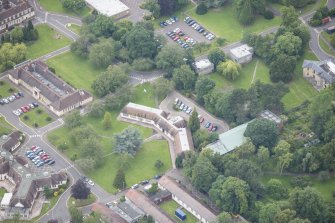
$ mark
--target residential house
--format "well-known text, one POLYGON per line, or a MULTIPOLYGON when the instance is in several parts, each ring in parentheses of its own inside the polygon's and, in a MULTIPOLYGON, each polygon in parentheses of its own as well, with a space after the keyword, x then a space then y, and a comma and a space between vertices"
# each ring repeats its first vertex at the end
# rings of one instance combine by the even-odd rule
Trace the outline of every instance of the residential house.
POLYGON ((1 146, 3 149, 12 153, 21 145, 21 140, 23 139, 23 135, 18 131, 13 131, 8 137, 6 142, 1 146))
POLYGON ((22 24, 34 18, 35 16, 35 12, 33 7, 29 4, 27 0, 0 0, 0 34, 5 32, 9 30, 15 26, 22 24))
POLYGON ((310 82, 313 86, 313 87, 319 91, 335 83, 335 65, 331 60, 317 61, 308 60, 304 60, 302 67, 303 69, 303 74, 304 78, 310 82))
POLYGON ((203 223, 211 223, 216 221, 216 215, 209 210, 205 205, 201 203, 183 189, 180 186, 176 181, 167 176, 164 176, 158 180, 158 185, 160 189, 169 191, 172 195, 172 199, 175 201, 193 215, 200 221, 203 223))
POLYGON ((92 101, 93 99, 92 95, 88 92, 84 90, 79 90, 75 89, 71 86, 59 78, 53 73, 49 69, 45 63, 41 61, 33 61, 21 65, 8 72, 8 76, 11 81, 17 85, 20 85, 24 87, 31 93, 34 98, 38 100, 43 104, 47 106, 50 110, 58 116, 61 116, 71 111, 76 108, 83 106, 92 101))

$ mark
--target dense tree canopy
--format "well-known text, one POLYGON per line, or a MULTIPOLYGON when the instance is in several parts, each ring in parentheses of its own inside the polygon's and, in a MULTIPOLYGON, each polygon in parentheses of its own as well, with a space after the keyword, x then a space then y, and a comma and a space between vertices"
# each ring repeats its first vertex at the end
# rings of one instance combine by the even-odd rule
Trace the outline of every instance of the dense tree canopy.
POLYGON ((5 43, 0 46, 0 71, 2 71, 13 68, 15 65, 19 63, 24 61, 26 58, 27 48, 24 43, 14 45, 10 43, 5 43))
POLYGON ((173 74, 173 78, 172 80, 174 81, 176 89, 181 90, 192 90, 194 89, 197 78, 197 77, 194 71, 190 69, 191 68, 187 65, 183 65, 179 68, 174 69, 173 74))
POLYGON ((140 24, 136 24, 127 35, 126 38, 126 46, 128 50, 130 59, 134 59, 142 57, 154 58, 156 56, 157 52, 157 43, 154 37, 154 33, 153 30, 147 29, 142 25, 140 24))
POLYGON ((93 65, 94 67, 99 68, 105 68, 112 64, 112 63, 115 58, 117 51, 116 53, 116 49, 115 42, 111 39, 102 39, 97 43, 93 44, 89 50, 89 60, 93 65))
POLYGON ((214 48, 216 49, 211 50, 208 55, 208 58, 210 62, 214 64, 214 69, 216 70, 217 67, 219 63, 224 61, 225 59, 225 55, 223 51, 218 48, 214 48))
POLYGON ((72 197, 74 197, 76 199, 87 199, 90 193, 90 189, 83 180, 77 180, 75 184, 71 187, 71 191, 72 197))
POLYGON ((197 102, 201 104, 204 104, 204 96, 208 94, 209 92, 215 88, 215 82, 207 77, 205 76, 200 76, 197 80, 197 81, 195 85, 196 99, 197 102))
POLYGON ((242 214, 247 212, 249 208, 251 201, 251 197, 250 190, 248 184, 244 181, 238 178, 234 177, 230 177, 224 178, 223 176, 219 176, 213 184, 209 194, 212 200, 221 208, 225 211, 235 214, 242 214))
POLYGON ((270 64, 270 77, 273 82, 277 82, 282 81, 286 83, 290 82, 292 80, 294 73, 295 68, 297 63, 296 58, 295 56, 291 56, 284 54, 281 54, 277 55, 275 60, 270 64))
POLYGON ((327 217, 328 217, 326 204, 325 203, 324 199, 320 193, 313 188, 309 187, 308 187, 304 189, 299 189, 297 188, 292 191, 290 195, 290 199, 289 199, 292 206, 296 212, 299 217, 304 219, 305 218, 309 219, 312 222, 316 222, 323 223, 327 222, 327 217))
POLYGON ((131 127, 129 127, 120 133, 114 135, 115 142, 114 151, 118 153, 127 153, 133 156, 135 155, 137 151, 140 147, 142 143, 142 137, 138 129, 131 127))
POLYGON ((158 54, 156 58, 156 63, 157 67, 162 69, 166 72, 165 76, 168 77, 172 77, 173 70, 180 67, 181 65, 185 64, 184 59, 186 56, 185 51, 179 47, 174 45, 167 45, 162 48, 162 49, 158 54))
POLYGON ((215 180, 218 174, 216 169, 208 158, 202 155, 200 155, 197 160, 192 169, 192 174, 191 181, 193 186, 197 189, 204 192, 208 192, 211 187, 212 184, 215 180))
POLYGON ((264 146, 268 148, 271 148, 275 146, 278 140, 279 132, 277 127, 273 122, 266 119, 258 119, 248 124, 247 128, 244 134, 245 137, 250 137, 254 145, 259 147, 260 146, 264 146))
POLYGON ((234 3, 234 4, 236 15, 238 19, 241 23, 245 25, 249 25, 252 24, 257 13, 261 13, 264 11, 265 5, 265 0, 235 0, 234 3))
POLYGON ((227 79, 230 80, 236 80, 240 75, 241 69, 241 65, 231 60, 226 60, 228 61, 222 62, 220 63, 217 68, 218 72, 227 79))
POLYGON ((119 88, 128 82, 129 77, 126 73, 120 66, 114 66, 116 65, 112 66, 109 66, 107 70, 104 72, 93 82, 92 87, 95 92, 99 97, 103 97, 109 93, 114 92, 119 88))

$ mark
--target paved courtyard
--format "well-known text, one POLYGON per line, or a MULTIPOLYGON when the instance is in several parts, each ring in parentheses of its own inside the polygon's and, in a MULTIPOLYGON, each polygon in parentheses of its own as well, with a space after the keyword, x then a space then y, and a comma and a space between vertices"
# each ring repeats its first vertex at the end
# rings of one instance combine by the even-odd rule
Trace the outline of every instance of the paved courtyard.
POLYGON ((141 21, 144 15, 150 13, 146 10, 142 9, 139 7, 144 1, 145 0, 121 0, 122 2, 130 8, 130 16, 129 16, 126 18, 133 22, 137 22, 141 21))

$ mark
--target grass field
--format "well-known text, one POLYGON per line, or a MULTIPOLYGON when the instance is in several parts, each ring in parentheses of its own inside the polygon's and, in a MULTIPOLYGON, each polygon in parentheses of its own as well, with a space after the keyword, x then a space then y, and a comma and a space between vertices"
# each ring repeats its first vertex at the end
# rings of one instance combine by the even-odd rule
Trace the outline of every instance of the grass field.
POLYGON ((96 69, 86 60, 77 56, 70 52, 67 53, 63 54, 53 58, 47 61, 47 64, 52 67, 56 69, 56 74, 61 77, 61 78, 75 87, 81 89, 85 89, 93 93, 91 86, 93 82, 96 78, 104 69, 96 69))
POLYGON ((288 84, 290 91, 290 92, 283 97, 282 100, 285 106, 285 109, 289 109, 299 105, 306 100, 307 100, 317 95, 317 92, 309 82, 303 78, 302 64, 304 59, 311 60, 318 60, 317 58, 312 51, 308 50, 310 51, 306 51, 304 55, 300 58, 297 64, 297 66, 294 72, 293 80, 288 84))
MULTIPOLYGON (((332 192, 335 191, 334 184, 335 186, 335 179, 334 177, 328 180, 324 181, 319 181, 317 178, 313 177, 307 177, 310 181, 311 182, 311 186, 318 190, 321 193, 325 200, 329 202, 334 201, 334 199, 332 196, 332 192)), ((272 176, 266 175, 261 178, 261 182, 266 185, 267 185, 267 182, 272 178, 278 179, 279 180, 286 186, 290 189, 292 189, 290 182, 292 178, 291 176, 272 176)))
MULTIPOLYGON (((134 184, 138 183, 142 180, 152 178, 155 174, 163 173, 172 167, 168 145, 166 141, 152 141, 143 144, 141 148, 136 155, 125 172, 126 182, 128 188, 134 184), (154 166, 156 159, 160 159, 165 165, 158 171, 154 166)), ((96 170, 89 174, 91 178, 106 190, 111 193, 115 193, 117 190, 112 186, 114 178, 119 167, 118 156, 117 154, 113 154, 106 157, 104 165, 100 168, 96 170)))
POLYGON ((75 33, 79 35, 80 33, 81 26, 79 26, 75 24, 67 24, 67 28, 74 32, 75 33))
POLYGON ((27 44, 27 59, 34 59, 46 54, 54 51, 70 44, 71 42, 70 40, 59 33, 52 28, 47 25, 43 24, 36 26, 37 31, 38 29, 39 36, 38 40, 27 44))
POLYGON ((6 82, 1 80, 0 83, 0 98, 4 98, 9 96, 16 92, 17 92, 17 88, 16 90, 13 86, 6 82))
POLYGON ((13 127, 6 121, 4 117, 0 117, 0 136, 5 135, 7 135, 12 132, 13 127))
POLYGON ((230 3, 219 10, 213 10, 204 15, 197 15, 194 8, 186 13, 190 15, 190 16, 202 25, 207 29, 215 34, 220 37, 225 38, 229 42, 235 42, 241 40, 244 32, 257 33, 264 31, 272 27, 279 26, 280 22, 280 18, 276 17, 271 20, 267 20, 262 17, 257 17, 252 25, 248 26, 244 26, 239 23, 235 15, 233 7, 230 3))
MULTIPOLYGON (((301 9, 297 9, 297 12, 300 14, 304 14, 313 10, 315 10, 321 7, 322 6, 326 5, 327 1, 328 0, 319 0, 321 1, 316 1, 316 3, 314 4, 309 4, 303 8, 301 9)), ((271 5, 279 11, 280 11, 282 7, 285 7, 281 4, 275 3, 270 3, 271 5)))
POLYGON ((173 200, 168 200, 170 201, 163 202, 160 206, 163 210, 177 222, 191 223, 195 223, 199 220, 185 209, 183 207, 182 209, 180 205, 173 200), (177 208, 181 208, 186 215, 186 220, 182 221, 177 217, 175 215, 175 211, 177 208))
POLYGON ((59 0, 38 0, 39 3, 46 11, 59 13, 62 14, 67 14, 73 16, 78 16, 83 17, 90 14, 90 10, 88 7, 84 7, 84 8, 76 12, 73 12, 62 7, 61 1, 59 0))
POLYGON ((53 120, 49 115, 48 113, 39 108, 34 108, 36 109, 32 109, 26 113, 23 114, 19 119, 27 125, 34 128, 39 128, 45 126, 53 121, 53 120), (27 117, 29 118, 24 118, 27 117))
POLYGON ((3 188, 0 188, 0 201, 2 197, 3 199, 4 194, 8 192, 3 188))
POLYGON ((331 35, 330 35, 323 31, 322 34, 321 32, 322 37, 320 35, 319 40, 319 44, 323 51, 324 51, 330 55, 335 56, 335 51, 331 48, 329 46, 325 41, 327 41, 329 44, 331 40, 331 35), (325 40, 322 38, 323 37, 325 38, 325 40))
POLYGON ((235 88, 239 88, 248 89, 251 85, 253 83, 257 81, 258 80, 265 83, 269 83, 270 82, 269 75, 269 69, 261 60, 255 59, 253 61, 243 66, 242 69, 240 77, 237 80, 233 81, 228 80, 223 77, 219 74, 218 73, 214 73, 210 75, 210 79, 211 79, 216 82, 216 87, 221 90, 221 89, 228 90, 235 88), (253 79, 253 76, 253 75, 255 71, 255 75, 253 79))
POLYGON ((92 194, 89 194, 88 198, 86 199, 76 199, 71 196, 68 200, 67 204, 69 208, 70 207, 83 207, 91 204, 95 202, 96 201, 96 197, 92 194))

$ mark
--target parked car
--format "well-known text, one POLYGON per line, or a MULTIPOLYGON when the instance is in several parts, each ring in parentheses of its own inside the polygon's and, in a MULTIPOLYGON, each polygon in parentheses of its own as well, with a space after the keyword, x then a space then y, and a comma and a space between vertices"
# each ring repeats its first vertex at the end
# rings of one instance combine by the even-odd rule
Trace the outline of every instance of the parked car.
POLYGON ((13 113, 17 116, 18 116, 22 113, 20 113, 16 110, 14 110, 13 113))
MULTIPOLYGON (((87 182, 89 185, 94 186, 95 185, 93 181, 92 180, 88 180, 88 182, 87 182)), ((50 162, 49 165, 51 165, 50 162)))
POLYGON ((7 99, 3 99, 4 103, 7 104, 9 103, 9 100, 7 99))
POLYGON ((35 106, 33 107, 38 107, 39 106, 38 103, 35 102, 31 103, 35 106))
POLYGON ((20 97, 24 97, 24 94, 22 92, 18 92, 18 94, 20 97))
POLYGON ((143 180, 141 183, 141 185, 145 185, 149 183, 149 181, 147 180, 143 180))
POLYGON ((37 155, 44 150, 40 149, 37 149, 35 152, 36 156, 37 155))
POLYGON ((213 132, 215 132, 218 128, 219 127, 215 126, 210 130, 213 132))
POLYGON ((207 122, 204 127, 207 128, 209 128, 211 124, 210 122, 207 122))
POLYGON ((203 123, 204 122, 204 118, 202 116, 199 121, 201 122, 199 123, 203 123))
POLYGON ((44 162, 40 162, 35 166, 40 167, 44 165, 44 162))
MULTIPOLYGON (((55 160, 52 160, 47 164, 52 165, 55 163, 55 160)), ((94 186, 94 183, 93 184, 94 186)))
POLYGON ((27 152, 26 150, 26 155, 33 153, 33 151, 29 150, 27 152))
POLYGON ((137 184, 135 184, 130 188, 135 189, 139 187, 139 185, 137 184))
POLYGON ((155 175, 154 178, 155 179, 157 180, 161 178, 161 175, 155 175))

